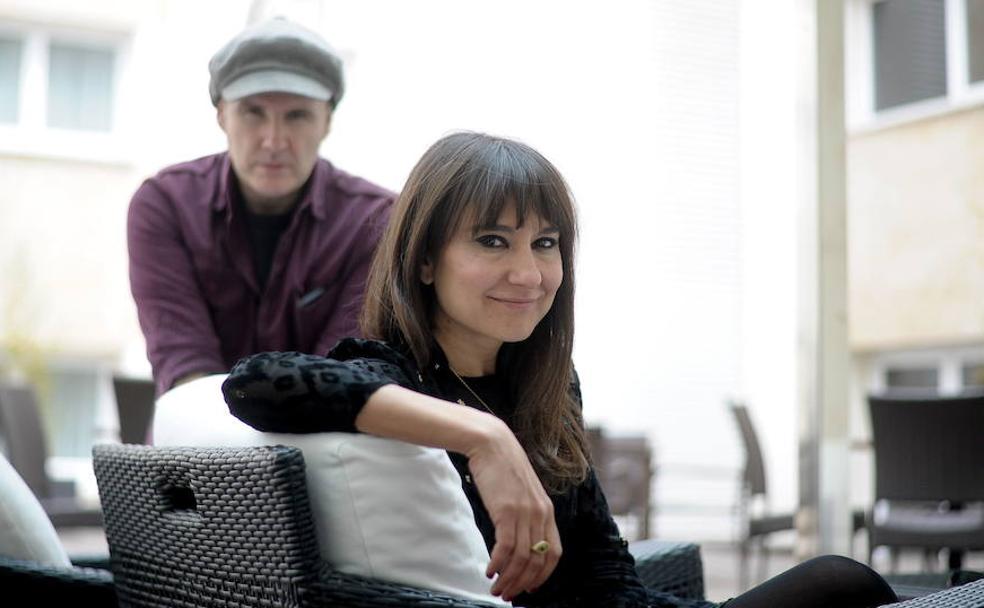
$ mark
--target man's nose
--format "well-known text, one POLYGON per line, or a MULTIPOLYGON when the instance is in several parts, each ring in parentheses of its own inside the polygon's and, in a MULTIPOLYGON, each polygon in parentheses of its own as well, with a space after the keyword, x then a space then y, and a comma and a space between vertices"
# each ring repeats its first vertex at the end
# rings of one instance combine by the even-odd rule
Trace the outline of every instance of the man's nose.
POLYGON ((262 133, 262 146, 267 149, 277 151, 286 147, 287 140, 285 127, 279 120, 270 120, 265 126, 262 133))

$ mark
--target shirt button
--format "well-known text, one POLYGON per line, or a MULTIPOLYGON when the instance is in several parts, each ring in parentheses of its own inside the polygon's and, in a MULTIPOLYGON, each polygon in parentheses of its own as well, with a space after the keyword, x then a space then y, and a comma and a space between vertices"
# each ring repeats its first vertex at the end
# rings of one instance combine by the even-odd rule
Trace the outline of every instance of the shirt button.
POLYGON ((466 473, 465 478, 466 483, 471 484, 472 484, 472 478, 468 473, 467 475, 466 473))

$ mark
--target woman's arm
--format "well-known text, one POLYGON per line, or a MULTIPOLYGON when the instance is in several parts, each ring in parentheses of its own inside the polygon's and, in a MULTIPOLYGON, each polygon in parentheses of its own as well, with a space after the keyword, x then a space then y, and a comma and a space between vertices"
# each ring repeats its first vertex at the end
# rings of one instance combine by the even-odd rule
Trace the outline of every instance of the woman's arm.
POLYGON ((491 592, 509 602, 520 592, 536 589, 550 576, 559 560, 562 550, 551 503, 524 450, 506 424, 496 417, 472 408, 460 406, 394 385, 386 385, 373 393, 355 420, 356 429, 370 434, 461 453, 467 457, 474 481, 495 526, 496 538, 487 572, 488 577, 498 572, 499 576, 491 592), (551 549, 543 555, 532 552, 532 544, 546 539, 551 549))
POLYGON ((345 340, 332 353, 345 361, 295 353, 262 353, 239 361, 222 387, 231 413, 260 431, 305 433, 339 431, 364 433, 461 453, 468 458, 473 480, 496 529, 496 540, 486 574, 500 574, 491 591, 509 600, 522 591, 535 589, 553 572, 562 550, 551 504, 522 447, 504 422, 492 415, 422 394, 410 388, 420 388, 419 381, 399 357, 391 357, 385 346, 365 341, 345 340), (551 549, 543 555, 531 552, 532 544, 546 539, 551 549), (374 357, 347 359, 352 354, 374 357))

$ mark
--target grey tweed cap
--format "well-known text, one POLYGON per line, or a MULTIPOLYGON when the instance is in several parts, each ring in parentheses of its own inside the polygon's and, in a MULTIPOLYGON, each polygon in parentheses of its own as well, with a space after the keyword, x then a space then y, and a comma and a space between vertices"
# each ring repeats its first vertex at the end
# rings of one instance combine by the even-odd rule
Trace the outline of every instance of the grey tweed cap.
POLYGON ((327 101, 335 108, 345 92, 341 59, 321 36, 308 29, 281 17, 277 17, 248 27, 223 46, 209 61, 210 78, 209 91, 213 105, 217 105, 220 99, 231 101, 259 93, 284 92, 327 101))

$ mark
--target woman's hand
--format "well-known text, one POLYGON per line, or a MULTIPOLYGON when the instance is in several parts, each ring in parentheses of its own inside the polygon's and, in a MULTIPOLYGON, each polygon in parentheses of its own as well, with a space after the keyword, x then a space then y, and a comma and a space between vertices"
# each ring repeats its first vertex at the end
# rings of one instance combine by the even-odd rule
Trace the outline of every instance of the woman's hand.
POLYGON ((562 548, 554 517, 553 506, 521 445, 505 423, 492 416, 487 416, 487 431, 471 450, 466 451, 472 476, 494 525, 496 538, 486 576, 500 575, 490 590, 508 602, 521 592, 533 592, 553 573, 562 553, 562 548), (545 540, 550 548, 543 554, 532 550, 532 545, 545 540))
POLYGON ((491 592, 509 601, 523 591, 535 591, 554 570, 563 551, 554 517, 553 506, 522 447, 507 425, 495 416, 469 407, 456 405, 394 385, 386 385, 375 391, 355 419, 356 428, 365 433, 453 451, 467 456, 473 479, 493 522, 496 538, 487 572, 488 577, 499 574, 491 592), (550 548, 543 554, 533 552, 532 545, 545 540, 550 548))

